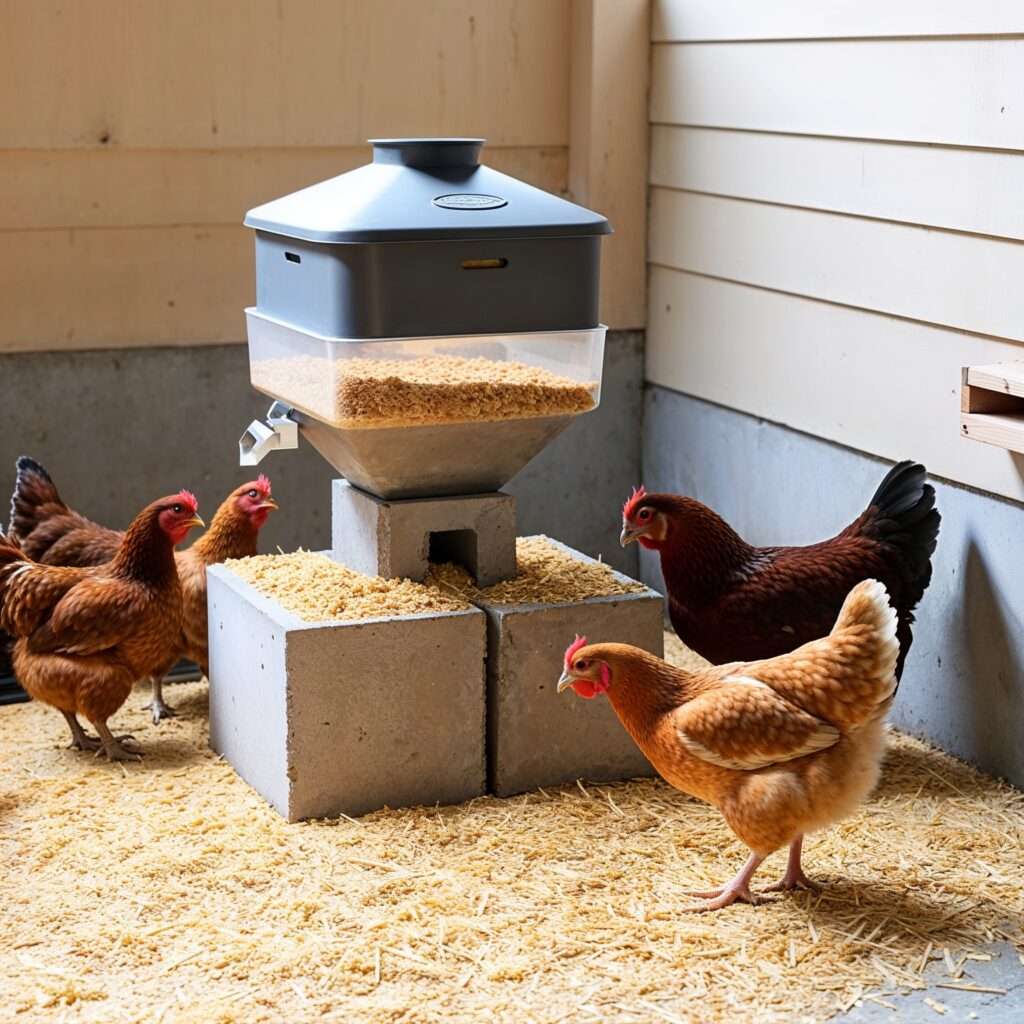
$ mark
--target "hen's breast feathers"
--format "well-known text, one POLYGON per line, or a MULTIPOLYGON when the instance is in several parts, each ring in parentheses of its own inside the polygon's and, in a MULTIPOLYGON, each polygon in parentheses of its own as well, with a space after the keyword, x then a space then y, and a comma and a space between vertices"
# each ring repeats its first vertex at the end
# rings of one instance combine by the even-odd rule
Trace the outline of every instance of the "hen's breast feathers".
POLYGON ((176 561, 182 589, 183 605, 183 629, 187 643, 192 648, 201 642, 205 648, 207 630, 207 602, 206 569, 204 561, 194 547, 177 554, 176 561))

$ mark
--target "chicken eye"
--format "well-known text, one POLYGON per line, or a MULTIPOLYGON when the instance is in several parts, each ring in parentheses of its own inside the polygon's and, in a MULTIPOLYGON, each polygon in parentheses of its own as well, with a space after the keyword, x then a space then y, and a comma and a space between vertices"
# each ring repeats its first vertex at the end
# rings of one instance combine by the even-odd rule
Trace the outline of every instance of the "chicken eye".
POLYGON ((182 506, 179 504, 174 504, 172 507, 172 511, 175 513, 182 513, 182 506))
POLYGON ((254 489, 250 489, 247 493, 249 497, 254 499, 258 497, 258 492, 254 489))
POLYGON ((638 519, 642 521, 646 521, 650 519, 651 515, 650 509, 644 508, 639 511, 638 515, 638 519))
POLYGON ((587 668, 589 663, 585 660, 580 660, 576 662, 575 667, 577 671, 585 671, 587 668))

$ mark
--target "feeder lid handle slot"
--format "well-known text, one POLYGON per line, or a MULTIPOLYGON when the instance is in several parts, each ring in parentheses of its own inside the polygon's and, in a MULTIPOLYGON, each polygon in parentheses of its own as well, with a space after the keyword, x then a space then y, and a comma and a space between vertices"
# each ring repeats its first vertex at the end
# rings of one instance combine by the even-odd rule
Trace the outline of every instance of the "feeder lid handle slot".
POLYGON ((291 417, 292 409, 280 401, 276 401, 270 406, 265 420, 254 420, 245 431, 239 440, 239 465, 245 466, 257 465, 272 450, 293 450, 298 448, 298 423, 291 417))

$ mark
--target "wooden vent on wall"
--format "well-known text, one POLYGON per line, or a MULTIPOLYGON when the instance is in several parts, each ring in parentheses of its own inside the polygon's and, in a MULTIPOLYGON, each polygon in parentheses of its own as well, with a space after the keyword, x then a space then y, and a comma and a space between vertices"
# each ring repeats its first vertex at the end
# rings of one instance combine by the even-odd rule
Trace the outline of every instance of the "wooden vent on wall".
POLYGON ((1024 453, 1024 361, 963 368, 961 400, 961 435, 966 438, 997 446, 1015 452, 1024 453))

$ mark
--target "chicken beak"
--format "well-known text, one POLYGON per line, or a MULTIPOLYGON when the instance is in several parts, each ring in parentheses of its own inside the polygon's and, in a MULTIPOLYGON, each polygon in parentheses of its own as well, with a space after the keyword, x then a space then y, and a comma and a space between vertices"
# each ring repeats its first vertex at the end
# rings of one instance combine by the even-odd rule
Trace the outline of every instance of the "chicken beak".
POLYGON ((196 527, 205 527, 205 523, 202 518, 197 515, 195 515, 186 522, 185 526, 189 529, 196 527))
POLYGON ((559 679, 557 686, 557 692, 559 693, 563 692, 566 688, 570 687, 574 681, 573 677, 566 671, 563 671, 559 679))
POLYGON ((619 540, 622 548, 627 547, 630 543, 635 542, 642 532, 642 529, 634 529, 624 525, 621 531, 619 540))
POLYGON ((279 509, 279 505, 273 498, 269 497, 261 502, 257 507, 257 509, 263 509, 274 510, 279 509))

